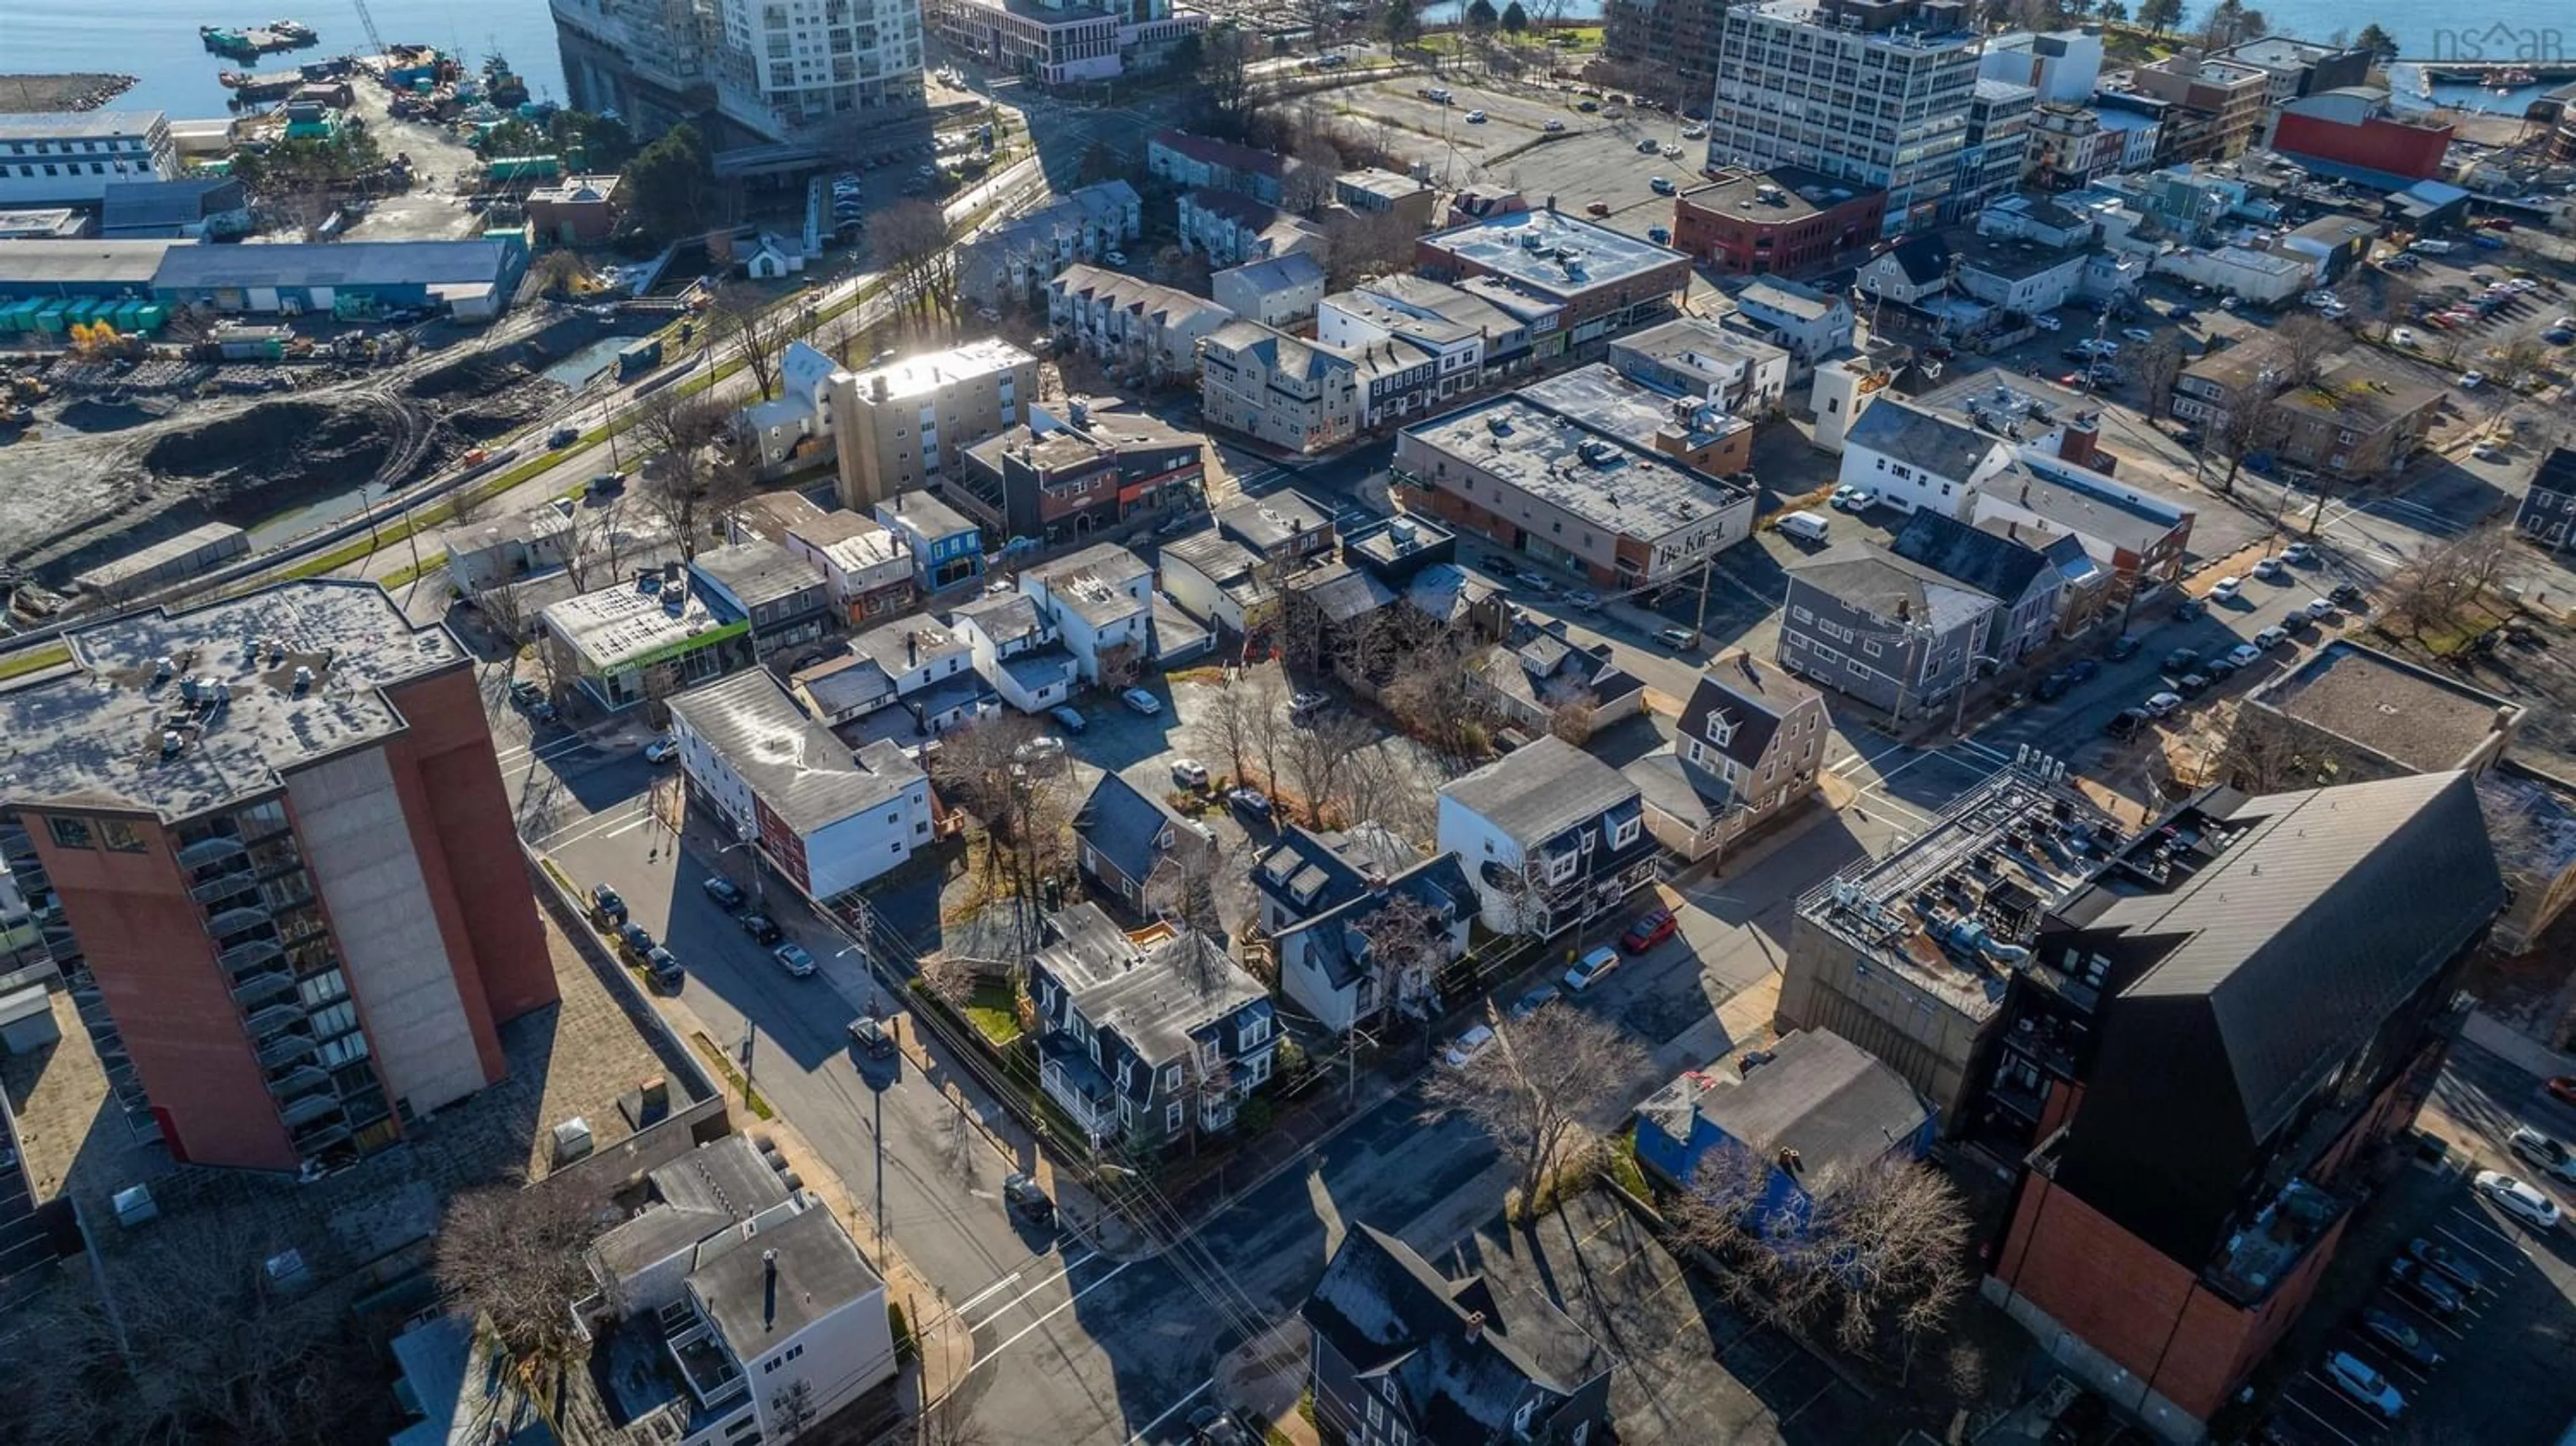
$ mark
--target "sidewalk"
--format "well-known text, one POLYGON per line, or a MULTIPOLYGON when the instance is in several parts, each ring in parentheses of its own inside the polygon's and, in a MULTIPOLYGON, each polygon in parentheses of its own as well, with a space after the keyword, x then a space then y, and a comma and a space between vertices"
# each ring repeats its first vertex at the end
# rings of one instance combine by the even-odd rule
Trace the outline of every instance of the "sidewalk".
MULTIPOLYGON (((975 1363, 975 1343, 962 1317, 936 1308, 942 1298, 937 1287, 913 1269, 889 1234, 885 1235, 837 1170, 823 1160, 793 1123, 781 1114, 763 1121, 741 1104, 741 1091, 717 1071, 717 1084, 731 1095, 742 1134, 769 1142, 801 1181, 848 1230, 854 1243, 884 1279, 889 1302, 900 1307, 918 1345, 918 1370, 905 1378, 901 1403, 905 1411, 917 1414, 922 1402, 940 1400, 975 1363)), ((697 1036, 716 1037, 683 999, 657 995, 654 1001, 687 1044, 697 1036)))

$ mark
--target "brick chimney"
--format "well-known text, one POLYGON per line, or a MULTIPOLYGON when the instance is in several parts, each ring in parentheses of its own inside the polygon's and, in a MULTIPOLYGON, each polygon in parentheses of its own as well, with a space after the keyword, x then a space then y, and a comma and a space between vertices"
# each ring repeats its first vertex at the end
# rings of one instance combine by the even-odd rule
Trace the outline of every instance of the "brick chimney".
POLYGON ((2091 468, 2098 442, 2098 418, 2091 413, 2072 418, 2065 427, 2059 453, 2061 459, 2077 466, 2091 468))

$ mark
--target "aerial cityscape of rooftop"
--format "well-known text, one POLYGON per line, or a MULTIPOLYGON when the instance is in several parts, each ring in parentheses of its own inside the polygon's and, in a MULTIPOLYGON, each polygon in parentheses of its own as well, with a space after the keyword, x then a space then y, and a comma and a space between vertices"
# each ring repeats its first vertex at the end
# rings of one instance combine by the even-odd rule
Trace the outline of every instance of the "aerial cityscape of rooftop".
POLYGON ((126 17, 75 46, 48 20, 0 76, 0 1339, 0 1441, 1141 1446, 2576 1442, 2576 1253, 2576 68, 2551 49, 2426 43, 2412 11, 2317 35, 2239 5, 1623 0, 1605 6, 559 0, 467 38, 394 0, 341 15, 126 17))

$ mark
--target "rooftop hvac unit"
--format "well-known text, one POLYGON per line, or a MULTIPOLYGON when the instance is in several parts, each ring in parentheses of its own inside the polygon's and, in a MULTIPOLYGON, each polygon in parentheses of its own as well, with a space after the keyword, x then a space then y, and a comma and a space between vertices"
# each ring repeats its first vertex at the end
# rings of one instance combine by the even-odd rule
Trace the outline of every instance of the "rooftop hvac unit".
POLYGON ((310 666, 299 665, 295 670, 292 677, 293 691, 297 694, 303 694, 311 688, 315 677, 310 666))

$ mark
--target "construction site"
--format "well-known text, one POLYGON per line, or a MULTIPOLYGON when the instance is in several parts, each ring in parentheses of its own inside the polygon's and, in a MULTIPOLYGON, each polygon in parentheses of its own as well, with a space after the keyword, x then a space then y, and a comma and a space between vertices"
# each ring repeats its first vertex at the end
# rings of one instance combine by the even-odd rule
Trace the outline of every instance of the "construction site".
POLYGON ((54 588, 112 558, 211 522, 273 533, 268 542, 331 520, 329 504, 345 497, 348 510, 471 459, 468 454, 546 414, 571 394, 592 356, 604 359, 621 338, 620 324, 587 310, 536 303, 482 329, 431 321, 390 328, 349 328, 327 339, 279 326, 222 325, 180 345, 63 352, 42 364, 0 365, 0 586, 31 580, 54 588))

